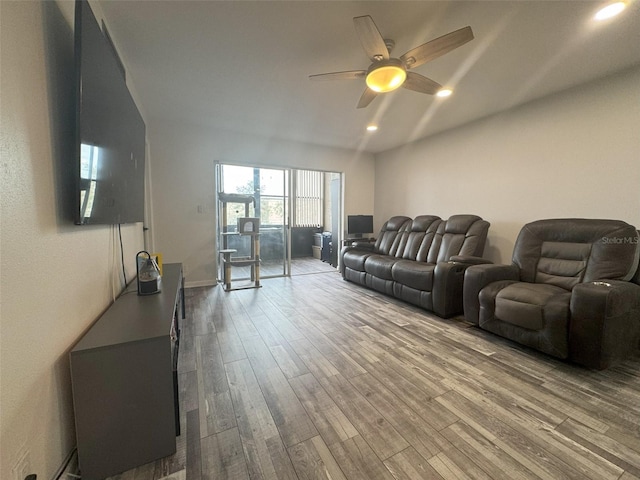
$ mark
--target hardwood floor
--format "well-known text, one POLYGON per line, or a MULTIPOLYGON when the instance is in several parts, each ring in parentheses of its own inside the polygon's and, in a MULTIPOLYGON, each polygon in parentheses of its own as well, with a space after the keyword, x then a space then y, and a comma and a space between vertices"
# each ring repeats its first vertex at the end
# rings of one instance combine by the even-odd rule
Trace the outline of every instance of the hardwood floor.
POLYGON ((299 275, 304 275, 314 273, 323 273, 334 272, 338 269, 332 266, 331 264, 312 257, 298 257, 292 259, 291 266, 291 270, 292 276, 299 275))
POLYGON ((464 323, 462 317, 447 320, 342 280, 336 272, 264 280, 262 289, 225 292, 219 287, 187 289, 187 318, 183 323, 180 356, 180 391, 182 434, 177 441, 177 454, 114 477, 118 479, 385 479, 640 479, 640 356, 604 372, 584 370, 521 347, 464 323))
MULTIPOLYGON (((327 263, 313 257, 298 257, 291 260, 291 276, 320 273, 335 272, 336 268, 327 263)), ((271 261, 262 260, 260 266, 261 274, 261 278, 265 279, 269 277, 282 276, 284 271, 283 262, 281 261, 269 260, 271 261)), ((233 282, 245 281, 250 278, 250 267, 234 267, 232 270, 232 276, 233 282)))

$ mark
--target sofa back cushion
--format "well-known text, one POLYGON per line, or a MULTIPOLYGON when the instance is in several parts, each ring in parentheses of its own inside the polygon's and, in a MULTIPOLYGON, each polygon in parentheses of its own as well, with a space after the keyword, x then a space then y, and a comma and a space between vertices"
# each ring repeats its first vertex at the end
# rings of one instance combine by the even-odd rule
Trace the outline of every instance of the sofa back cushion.
POLYGON ((378 253, 382 254, 395 256, 397 253, 403 239, 401 233, 406 231, 411 225, 411 218, 404 216, 393 216, 383 226, 380 231, 374 247, 378 253))
POLYGON ((434 238, 437 231, 438 227, 442 221, 439 216, 427 215, 422 215, 416 217, 412 222, 410 228, 403 235, 405 238, 402 249, 396 256, 411 260, 425 261, 426 255, 434 238))
POLYGON ((439 227, 430 246, 425 260, 430 263, 436 263, 449 260, 451 256, 458 255, 463 255, 482 256, 490 224, 479 216, 473 215, 454 215, 447 220, 442 222, 439 227))
POLYGON ((525 225, 517 238, 513 256, 513 263, 519 267, 521 280, 527 282, 552 284, 570 290, 577 284, 602 279, 630 280, 636 271, 640 252, 640 244, 637 231, 632 225, 616 220, 576 219, 550 219, 533 222, 525 225))

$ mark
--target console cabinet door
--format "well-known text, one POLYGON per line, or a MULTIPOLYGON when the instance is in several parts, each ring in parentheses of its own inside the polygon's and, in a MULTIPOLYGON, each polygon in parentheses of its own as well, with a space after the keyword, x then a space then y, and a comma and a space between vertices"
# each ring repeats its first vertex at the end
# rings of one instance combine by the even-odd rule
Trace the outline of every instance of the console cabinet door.
POLYGON ((83 480, 100 479, 170 455, 176 451, 173 382, 170 337, 166 337, 82 352, 73 356, 72 364, 74 396, 79 460, 83 480))

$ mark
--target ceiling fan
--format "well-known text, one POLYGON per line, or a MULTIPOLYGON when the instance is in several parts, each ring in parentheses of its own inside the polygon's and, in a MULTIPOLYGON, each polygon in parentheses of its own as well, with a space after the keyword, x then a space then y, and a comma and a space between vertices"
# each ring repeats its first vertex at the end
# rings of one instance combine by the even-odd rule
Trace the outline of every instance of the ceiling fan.
POLYGON ((410 50, 398 58, 390 58, 390 53, 395 45, 394 41, 382 37, 370 15, 355 17, 353 19, 356 32, 367 55, 372 62, 367 70, 358 70, 337 72, 313 75, 308 76, 312 80, 365 79, 367 86, 358 103, 357 108, 363 108, 369 105, 379 93, 389 92, 397 88, 402 87, 418 92, 433 95, 443 87, 436 82, 411 70, 423 64, 441 56, 470 41, 474 38, 472 30, 470 26, 451 32, 410 50))

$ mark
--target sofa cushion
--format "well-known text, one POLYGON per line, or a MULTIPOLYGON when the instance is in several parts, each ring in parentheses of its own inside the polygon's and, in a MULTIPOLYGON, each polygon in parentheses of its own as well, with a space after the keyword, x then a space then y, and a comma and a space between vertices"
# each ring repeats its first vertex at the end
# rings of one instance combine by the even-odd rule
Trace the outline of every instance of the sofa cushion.
POLYGON ((375 244, 375 249, 378 253, 388 255, 395 255, 398 251, 402 238, 401 233, 406 231, 411 226, 411 218, 404 216, 393 216, 383 226, 379 234, 375 244))
POLYGON ((560 287, 546 284, 535 284, 519 282, 510 285, 502 289, 497 293, 495 301, 495 318, 531 330, 542 330, 547 322, 558 321, 566 322, 569 317, 570 292, 560 287))
POLYGON ((477 220, 482 220, 480 216, 475 215, 463 214, 451 216, 446 222, 445 233, 458 234, 465 234, 477 220))
POLYGON ((635 272, 640 245, 635 227, 618 220, 575 219, 553 219, 536 221, 525 225, 519 234, 513 256, 513 263, 519 267, 521 272, 521 280, 529 282, 546 283, 563 286, 603 279, 631 280, 635 272))
POLYGON ((479 298, 480 307, 479 326, 488 331, 563 359, 568 357, 569 308, 571 292, 553 285, 516 282, 512 280, 501 280, 489 284, 480 291, 479 298))
POLYGON ((366 259, 370 256, 374 254, 373 250, 365 251, 367 250, 359 250, 355 249, 347 252, 343 255, 342 261, 344 266, 357 271, 364 272, 365 270, 364 264, 366 259))
POLYGON ((436 263, 449 260, 451 256, 459 255, 482 256, 489 226, 489 222, 483 220, 477 215, 454 215, 440 225, 425 260, 430 263, 436 263))
POLYGON ((558 286, 569 290, 579 283, 584 275, 592 245, 588 243, 554 242, 543 242, 541 245, 541 254, 537 268, 536 282, 549 284, 558 286))
POLYGON ((401 260, 395 257, 386 255, 379 255, 375 254, 366 258, 364 266, 365 272, 375 277, 385 280, 392 280, 392 268, 394 264, 401 260))
POLYGON ((392 265, 392 276, 395 281, 415 289, 430 292, 433 287, 433 274, 435 269, 435 265, 426 263, 409 260, 401 260, 392 265))
POLYGON ((438 216, 425 215, 414 218, 411 230, 408 234, 408 239, 406 243, 402 258, 409 260, 416 260, 422 262, 426 261, 427 255, 435 236, 439 226, 443 222, 438 216))

